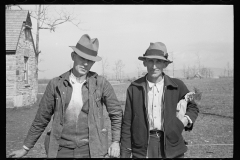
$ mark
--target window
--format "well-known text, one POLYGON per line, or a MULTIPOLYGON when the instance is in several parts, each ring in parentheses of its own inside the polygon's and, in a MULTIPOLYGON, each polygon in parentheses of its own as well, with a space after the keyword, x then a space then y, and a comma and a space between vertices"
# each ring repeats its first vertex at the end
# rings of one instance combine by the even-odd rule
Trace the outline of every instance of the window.
POLYGON ((31 35, 30 34, 31 30, 30 32, 30 28, 25 28, 24 32, 25 30, 25 39, 31 41, 32 39, 31 35))
POLYGON ((28 57, 24 56, 24 80, 25 84, 28 84, 28 57))

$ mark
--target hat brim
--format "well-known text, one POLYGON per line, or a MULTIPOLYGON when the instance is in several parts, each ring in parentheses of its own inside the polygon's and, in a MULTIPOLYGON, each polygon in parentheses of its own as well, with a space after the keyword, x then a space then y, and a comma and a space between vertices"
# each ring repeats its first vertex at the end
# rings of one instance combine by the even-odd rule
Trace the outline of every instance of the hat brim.
POLYGON ((171 61, 161 56, 141 56, 137 58, 142 61, 143 61, 147 58, 152 59, 160 59, 165 61, 169 63, 172 63, 174 61, 171 61))
POLYGON ((74 46, 68 46, 70 47, 80 56, 86 59, 93 61, 100 61, 103 59, 101 57, 97 56, 91 56, 83 52, 82 52, 79 50, 74 46))

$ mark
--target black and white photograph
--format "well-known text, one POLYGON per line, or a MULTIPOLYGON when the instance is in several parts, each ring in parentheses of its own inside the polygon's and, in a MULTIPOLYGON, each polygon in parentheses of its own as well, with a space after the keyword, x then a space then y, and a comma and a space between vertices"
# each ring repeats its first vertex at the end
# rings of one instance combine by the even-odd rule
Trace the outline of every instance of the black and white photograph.
POLYGON ((233 104, 234 60, 234 5, 224 4, 219 5, 215 4, 210 5, 192 4, 170 5, 166 4, 162 5, 117 5, 45 4, 5 4, 6 83, 6 157, 11 158, 234 158, 233 104))

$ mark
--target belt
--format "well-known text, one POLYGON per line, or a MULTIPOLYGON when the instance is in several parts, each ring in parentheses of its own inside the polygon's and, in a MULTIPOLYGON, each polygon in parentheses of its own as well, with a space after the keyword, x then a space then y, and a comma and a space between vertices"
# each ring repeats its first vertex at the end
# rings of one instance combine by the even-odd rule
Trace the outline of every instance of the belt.
POLYGON ((157 135, 157 137, 161 137, 159 136, 163 135, 163 131, 159 130, 150 130, 150 135, 157 135))

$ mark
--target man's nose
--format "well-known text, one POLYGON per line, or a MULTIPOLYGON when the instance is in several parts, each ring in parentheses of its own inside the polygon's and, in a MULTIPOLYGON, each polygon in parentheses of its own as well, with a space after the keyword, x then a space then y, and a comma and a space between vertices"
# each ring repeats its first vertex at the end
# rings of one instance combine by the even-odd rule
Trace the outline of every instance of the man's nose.
POLYGON ((88 65, 88 60, 85 60, 83 64, 86 66, 88 65))
POLYGON ((157 68, 156 63, 155 61, 153 64, 153 67, 154 69, 157 68))

